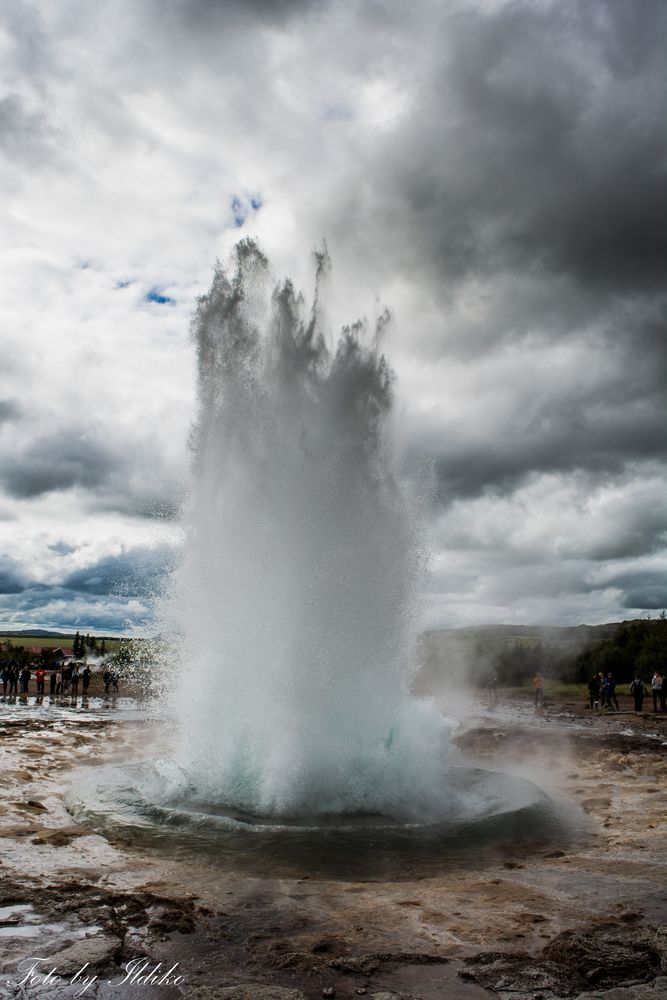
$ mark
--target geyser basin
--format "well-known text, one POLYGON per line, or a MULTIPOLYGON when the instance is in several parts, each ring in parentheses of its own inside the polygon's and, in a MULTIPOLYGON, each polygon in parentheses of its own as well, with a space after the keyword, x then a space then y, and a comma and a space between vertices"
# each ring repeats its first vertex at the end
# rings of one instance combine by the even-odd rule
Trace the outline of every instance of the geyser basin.
POLYGON ((390 869, 393 878, 436 864, 438 868, 472 853, 479 861, 480 851, 518 840, 543 843, 562 833, 562 823, 551 800, 534 784, 510 775, 478 768, 452 767, 443 773, 434 799, 448 803, 447 813, 419 823, 405 823, 393 816, 377 813, 302 814, 283 817, 249 814, 219 803, 202 801, 194 787, 177 799, 165 793, 163 780, 151 764, 140 764, 124 767, 110 766, 78 773, 66 798, 67 807, 74 818, 109 838, 181 855, 201 855, 223 867, 246 870, 259 875, 299 875, 312 873, 334 877, 380 874, 390 869))

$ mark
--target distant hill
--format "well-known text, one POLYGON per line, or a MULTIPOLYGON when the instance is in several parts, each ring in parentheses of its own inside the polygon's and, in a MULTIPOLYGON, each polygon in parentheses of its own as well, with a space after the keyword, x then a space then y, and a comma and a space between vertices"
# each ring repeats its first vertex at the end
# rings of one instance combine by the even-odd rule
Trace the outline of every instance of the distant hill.
MULTIPOLYGON (((27 638, 56 638, 66 640, 73 640, 75 635, 75 631, 69 632, 32 628, 34 629, 10 630, 0 630, 0 641, 6 638, 16 639, 27 638)), ((107 641, 117 641, 124 637, 120 636, 108 636, 95 634, 95 638, 100 642, 103 638, 107 641)), ((90 630, 80 630, 81 636, 90 630)))
POLYGON ((615 622, 596 625, 558 626, 499 625, 495 624, 472 626, 452 629, 434 630, 424 633, 424 635, 454 635, 462 637, 482 637, 486 640, 508 642, 517 639, 527 639, 531 641, 566 642, 596 641, 602 638, 609 638, 623 624, 628 625, 632 622, 615 622))
MULTIPOLYGON (((617 674, 625 674, 632 669, 650 634, 652 649, 665 633, 665 622, 656 619, 608 623, 597 625, 563 626, 486 625, 427 631, 420 638, 418 650, 418 670, 414 684, 415 690, 424 692, 461 683, 483 684, 490 674, 496 674, 500 684, 520 684, 540 670, 545 676, 580 682, 587 678, 592 667, 613 668, 617 674), (611 657, 617 645, 628 650, 623 659, 611 657)), ((661 665, 656 659, 654 670, 661 665)), ((650 666, 647 659, 645 670, 650 666)))
POLYGON ((39 629, 23 629, 13 631, 9 630, 0 632, 0 636, 16 638, 25 637, 32 637, 68 638, 73 637, 74 633, 69 633, 58 631, 39 629))

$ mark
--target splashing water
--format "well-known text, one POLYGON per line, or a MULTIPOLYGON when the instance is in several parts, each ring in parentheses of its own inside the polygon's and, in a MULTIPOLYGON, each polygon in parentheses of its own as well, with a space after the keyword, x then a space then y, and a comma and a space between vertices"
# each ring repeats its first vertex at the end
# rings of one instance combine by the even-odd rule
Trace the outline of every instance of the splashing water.
POLYGON ((397 476, 390 427, 393 376, 378 346, 388 316, 382 315, 373 330, 362 322, 343 330, 335 346, 327 345, 321 292, 329 266, 326 254, 318 255, 314 304, 309 312, 289 281, 273 288, 266 259, 252 241, 238 244, 233 278, 218 267, 209 293, 201 298, 193 323, 198 355, 199 413, 192 433, 193 479, 186 519, 186 553, 168 604, 179 639, 180 662, 170 694, 180 729, 176 756, 159 767, 171 795, 179 785, 202 800, 269 817, 377 812, 404 821, 421 821, 447 811, 447 792, 441 785, 448 726, 432 705, 414 700, 407 694, 418 603, 426 563, 413 501, 397 476))
POLYGON ((210 292, 201 299, 193 324, 199 360, 199 411, 192 435, 193 467, 183 563, 164 602, 163 632, 176 636, 177 664, 164 662, 166 716, 176 727, 166 759, 93 769, 73 782, 65 801, 76 821, 126 841, 203 852, 220 863, 263 873, 312 871, 356 877, 362 872, 400 872, 415 859, 438 862, 451 850, 470 850, 522 837, 547 835, 557 824, 549 800, 538 787, 515 777, 452 764, 449 724, 431 703, 410 698, 408 687, 425 562, 416 504, 396 473, 391 433, 392 376, 378 348, 386 315, 371 329, 362 323, 344 330, 335 345, 326 342, 321 293, 329 264, 325 254, 318 257, 314 306, 308 312, 289 282, 273 289, 267 262, 253 242, 238 245, 233 278, 218 269, 210 292))

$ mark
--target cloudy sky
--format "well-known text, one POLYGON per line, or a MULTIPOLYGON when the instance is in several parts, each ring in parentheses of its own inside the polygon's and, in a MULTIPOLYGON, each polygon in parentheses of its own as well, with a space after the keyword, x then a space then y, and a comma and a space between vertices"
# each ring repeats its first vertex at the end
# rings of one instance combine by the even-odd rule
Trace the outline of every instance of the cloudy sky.
POLYGON ((592 623, 654 614, 667 604, 667 494, 665 479, 665 282, 667 198, 665 141, 666 23, 664 0, 518 0, 103 0, 4 0, 0 24, 0 624, 5 627, 40 625, 141 633, 150 627, 152 596, 179 552, 178 511, 188 485, 187 439, 194 403, 194 352, 188 325, 196 297, 208 289, 216 257, 226 260, 240 236, 257 236, 276 273, 312 290, 312 250, 326 238, 334 269, 334 322, 345 322, 386 303, 396 316, 385 347, 396 373, 401 443, 407 456, 433 462, 436 483, 431 525, 432 569, 424 623, 444 627, 483 622, 592 623))

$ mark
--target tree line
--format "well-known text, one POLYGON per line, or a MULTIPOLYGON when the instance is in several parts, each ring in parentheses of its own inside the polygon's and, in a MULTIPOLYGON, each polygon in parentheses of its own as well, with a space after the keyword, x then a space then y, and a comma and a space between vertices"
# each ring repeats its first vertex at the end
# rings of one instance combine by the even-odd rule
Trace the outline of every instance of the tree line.
POLYGON ((547 677, 569 683, 586 683, 593 673, 611 673, 619 684, 630 683, 637 674, 647 683, 655 671, 664 676, 667 671, 667 623, 664 610, 657 619, 644 619, 620 624, 612 636, 597 641, 583 648, 568 648, 571 644, 538 641, 533 643, 516 642, 490 654, 488 650, 479 649, 473 680, 483 684, 490 671, 495 672, 499 684, 507 686, 519 685, 539 671, 547 677))
POLYGON ((92 655, 102 657, 106 656, 106 642, 103 637, 99 643, 96 637, 88 634, 84 637, 81 636, 79 631, 77 631, 72 644, 73 655, 76 660, 83 659, 88 655, 92 655))

